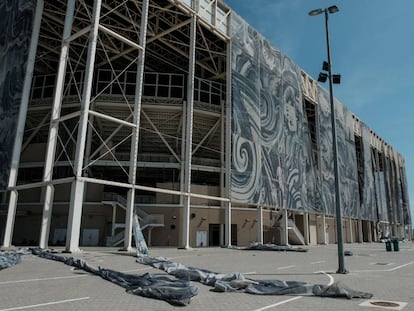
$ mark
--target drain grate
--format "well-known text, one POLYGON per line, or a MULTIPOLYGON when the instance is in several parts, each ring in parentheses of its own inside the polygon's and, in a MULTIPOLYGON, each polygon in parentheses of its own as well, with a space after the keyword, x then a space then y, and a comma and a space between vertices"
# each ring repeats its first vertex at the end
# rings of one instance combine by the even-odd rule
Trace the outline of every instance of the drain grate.
POLYGON ((372 307, 380 308, 384 309, 393 310, 401 310, 408 304, 404 302, 391 301, 377 300, 369 300, 359 304, 359 306, 372 307))

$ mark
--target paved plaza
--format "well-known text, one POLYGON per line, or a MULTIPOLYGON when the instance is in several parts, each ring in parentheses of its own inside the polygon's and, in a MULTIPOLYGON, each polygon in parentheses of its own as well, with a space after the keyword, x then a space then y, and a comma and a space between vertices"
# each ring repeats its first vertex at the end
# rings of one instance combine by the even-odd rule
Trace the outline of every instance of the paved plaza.
MULTIPOLYGON (((163 256, 185 265, 224 273, 241 272, 253 279, 276 279, 290 281, 302 281, 314 284, 330 284, 337 282, 356 290, 373 293, 372 299, 351 299, 292 296, 268 296, 247 294, 242 292, 224 293, 217 293, 210 291, 210 287, 194 282, 199 292, 186 307, 175 307, 163 301, 127 294, 123 288, 99 277, 55 261, 40 258, 30 254, 24 255, 20 264, 0 271, 0 311, 11 310, 124 310, 178 310, 226 310, 254 311, 263 310, 330 310, 368 310, 388 310, 373 304, 385 306, 390 310, 414 310, 414 242, 401 242, 399 251, 387 252, 384 243, 345 244, 345 250, 350 250, 354 256, 345 256, 345 265, 350 274, 335 274, 338 266, 336 245, 326 245, 310 246, 308 252, 291 252, 249 251, 219 248, 200 248, 188 250, 181 250, 174 248, 150 248, 150 256, 163 256), (383 302, 398 302, 393 304, 383 302)), ((133 253, 122 252, 114 248, 84 248, 82 252, 72 255, 86 260, 89 264, 135 274, 153 273, 164 274, 162 271, 137 263, 133 253)))

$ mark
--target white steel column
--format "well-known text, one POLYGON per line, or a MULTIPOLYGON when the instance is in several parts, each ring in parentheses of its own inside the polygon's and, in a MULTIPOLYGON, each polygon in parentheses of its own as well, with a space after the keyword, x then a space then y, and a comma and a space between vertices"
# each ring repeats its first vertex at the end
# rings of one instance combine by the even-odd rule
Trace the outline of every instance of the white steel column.
POLYGON ((67 230, 66 251, 71 252, 75 252, 79 251, 79 243, 82 209, 84 194, 84 181, 79 178, 83 176, 82 175, 84 160, 85 148, 89 115, 89 110, 95 58, 97 41, 99 24, 101 5, 101 0, 95 0, 93 9, 92 22, 89 38, 87 61, 85 71, 84 89, 83 90, 81 105, 81 112, 78 130, 74 168, 75 179, 72 184, 69 210, 67 230))
POLYGON ((288 245, 288 213, 287 209, 283 209, 282 212, 282 217, 280 225, 281 241, 281 245, 288 245))
POLYGON ((308 212, 304 212, 303 217, 304 237, 305 245, 309 245, 310 244, 309 233, 309 214, 308 212))
MULTIPOLYGON (((181 193, 185 192, 185 185, 184 187, 185 179, 185 163, 186 141, 186 126, 187 120, 186 116, 187 106, 187 102, 183 100, 182 115, 182 123, 181 148, 181 152, 180 173, 180 191, 181 193)), ((180 200, 179 202, 180 206, 184 206, 184 200, 185 196, 184 195, 180 195, 180 200)))
MULTIPOLYGON (((192 150, 192 141, 193 119, 194 84, 195 66, 195 56, 196 34, 197 19, 195 14, 192 17, 190 35, 189 62, 189 67, 187 81, 187 92, 186 123, 185 134, 186 132, 184 163, 184 192, 188 194, 191 192, 191 172, 192 150)), ((191 203, 190 196, 186 195, 184 198, 184 207, 182 223, 182 236, 181 247, 186 249, 190 248, 189 241, 190 211, 190 207, 191 203)))
MULTIPOLYGON (((142 48, 139 52, 139 56, 137 64, 137 68, 136 85, 134 102, 133 123, 135 124, 135 128, 133 129, 131 145, 129 171, 129 182, 131 185, 135 185, 136 181, 137 161, 138 153, 140 122, 142 101, 143 81, 145 58, 145 51, 147 27, 149 0, 144 0, 142 6, 139 44, 142 48)), ((133 187, 128 191, 127 200, 127 206, 125 224, 125 229, 124 250, 131 250, 132 237, 133 217, 135 202, 135 188, 133 187)))
POLYGON ((258 243, 263 244, 263 207, 261 206, 259 206, 257 210, 257 236, 258 234, 257 241, 258 243))
MULTIPOLYGON (((16 133, 11 162, 10 177, 9 175, 8 187, 12 187, 16 186, 19 165, 25 125, 28 106, 29 105, 31 85, 37 48, 44 3, 44 0, 38 0, 36 6, 31 37, 27 63, 22 93, 22 97, 20 103, 19 113, 17 123, 16 133)), ((18 196, 18 192, 14 190, 10 192, 6 225, 3 242, 3 247, 11 247, 14 225, 18 196)))
POLYGON ((353 221, 350 217, 349 219, 349 242, 352 243, 353 243, 353 221))
MULTIPOLYGON (((68 39, 71 36, 73 20, 75 8, 75 0, 70 0, 68 3, 65 20, 59 64, 56 81, 56 86, 51 114, 47 147, 43 177, 43 182, 51 181, 53 177, 53 171, 59 126, 59 120, 61 112, 62 99, 64 88, 65 78, 70 42, 68 39)), ((50 184, 45 186, 44 195, 43 212, 41 226, 39 244, 40 248, 47 248, 48 246, 50 225, 52 213, 54 194, 54 186, 50 184)))
POLYGON ((322 244, 326 245, 328 244, 327 237, 327 228, 326 219, 325 215, 321 215, 321 219, 322 235, 322 244))
POLYGON ((372 223, 371 221, 367 221, 367 227, 368 233, 367 231, 368 238, 367 242, 371 243, 372 241, 372 223))
POLYGON ((363 243, 363 225, 362 220, 358 220, 358 241, 359 243, 363 243))
POLYGON ((231 160, 232 150, 231 146, 232 140, 232 98, 231 93, 232 79, 231 74, 232 70, 231 63, 231 43, 230 39, 227 43, 226 60, 226 105, 225 148, 225 195, 230 201, 226 202, 225 213, 225 246, 230 248, 232 239, 231 234, 232 213, 231 204, 231 160))

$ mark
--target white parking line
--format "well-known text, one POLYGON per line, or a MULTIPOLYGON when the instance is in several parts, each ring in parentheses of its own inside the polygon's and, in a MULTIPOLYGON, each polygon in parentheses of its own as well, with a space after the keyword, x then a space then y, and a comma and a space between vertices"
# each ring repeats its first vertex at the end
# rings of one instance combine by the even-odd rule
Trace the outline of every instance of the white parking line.
POLYGON ((254 311, 260 311, 264 310, 281 305, 291 302, 295 300, 297 300, 301 298, 303 298, 303 296, 296 296, 298 297, 294 297, 277 303, 267 306, 257 309, 253 310, 254 311))
POLYGON ((315 264, 324 263, 327 261, 314 261, 316 262, 311 262, 311 264, 315 264))
MULTIPOLYGON (((63 279, 78 278, 88 276, 91 274, 83 274, 81 275, 67 276, 55 277, 45 278, 31 279, 27 279, 12 281, 8 281, 0 282, 0 285, 9 284, 19 283, 30 282, 40 281, 55 280, 63 279)), ((0 311, 2 311, 1 309, 0 311)))
POLYGON ((42 306, 53 305, 63 303, 78 301, 88 299, 91 297, 80 297, 82 298, 77 298, 64 300, 52 302, 44 303, 40 304, 30 305, 18 307, 9 308, 5 309, 0 309, 0 311, 4 311, 19 310, 33 308, 42 306))
POLYGON ((376 272, 391 272, 402 268, 410 265, 414 264, 414 261, 407 263, 393 268, 380 270, 379 269, 373 270, 358 270, 352 271, 350 272, 357 273, 376 272))
POLYGON ((413 264, 414 264, 414 261, 410 262, 406 264, 401 265, 390 269, 386 271, 394 271, 407 266, 413 264))
POLYGON ((329 274, 324 271, 319 271, 314 273, 320 273, 326 275, 330 280, 330 281, 327 285, 329 286, 333 284, 334 282, 334 277, 333 279, 332 275, 329 274))
MULTIPOLYGON (((303 298, 303 296, 298 296, 270 305, 258 309, 252 310, 255 311, 262 311, 271 308, 288 303, 298 299, 303 298)), ((320 273, 326 275, 330 280, 328 284, 327 285, 329 286, 333 284, 334 282, 334 278, 329 274, 323 271, 318 271, 314 273, 320 273)))
POLYGON ((278 267, 277 270, 282 270, 292 268, 297 266, 295 265, 292 265, 288 266, 278 267))

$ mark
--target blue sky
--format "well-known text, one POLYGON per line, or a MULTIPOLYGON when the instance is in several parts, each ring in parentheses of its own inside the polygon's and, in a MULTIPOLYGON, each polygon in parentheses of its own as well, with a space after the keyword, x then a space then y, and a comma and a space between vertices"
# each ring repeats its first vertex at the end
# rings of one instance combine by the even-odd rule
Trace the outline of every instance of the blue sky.
POLYGON ((329 16, 329 24, 333 73, 340 73, 342 77, 341 84, 334 87, 334 95, 366 124, 405 158, 410 203, 412 215, 414 208, 414 105, 413 101, 414 81, 414 0, 341 0, 334 1, 316 0, 227 0, 226 2, 231 8, 311 76, 316 78, 321 69, 322 61, 326 59, 326 44, 324 18, 322 15, 312 17, 307 14, 310 10, 337 5, 340 11, 329 16))

